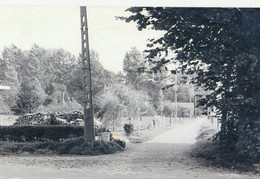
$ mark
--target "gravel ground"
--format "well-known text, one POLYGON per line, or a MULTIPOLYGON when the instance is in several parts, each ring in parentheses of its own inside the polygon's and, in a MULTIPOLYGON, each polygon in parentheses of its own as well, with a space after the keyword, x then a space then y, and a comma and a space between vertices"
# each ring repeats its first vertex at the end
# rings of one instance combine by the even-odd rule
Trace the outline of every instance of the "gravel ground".
POLYGON ((74 157, 68 156, 27 156, 19 157, 15 156, 3 157, 0 158, 0 178, 75 178, 73 177, 82 178, 136 178, 185 178, 233 178, 257 178, 259 177, 235 173, 230 171, 201 166, 198 161, 189 157, 188 153, 191 147, 191 144, 170 144, 148 143, 142 143, 138 144, 130 144, 125 151, 116 154, 90 157, 88 156, 81 157, 75 156, 74 157))
MULTIPOLYGON (((73 178, 118 179, 124 178, 143 179, 150 179, 162 178, 166 179, 171 178, 199 178, 203 179, 214 178, 260 178, 258 176, 236 173, 233 171, 203 166, 196 158, 191 158, 189 154, 192 144, 188 143, 159 143, 156 139, 155 142, 139 143, 129 143, 125 151, 110 155, 92 156, 25 156, 0 156, 0 178, 65 178, 73 178)), ((184 130, 189 128, 184 126, 181 128, 184 130)))

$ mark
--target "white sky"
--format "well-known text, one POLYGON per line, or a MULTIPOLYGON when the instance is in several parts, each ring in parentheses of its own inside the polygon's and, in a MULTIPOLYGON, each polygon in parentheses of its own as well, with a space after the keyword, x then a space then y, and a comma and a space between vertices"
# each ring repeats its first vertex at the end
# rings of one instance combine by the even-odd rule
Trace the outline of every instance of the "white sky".
MULTIPOLYGON (((0 6, 0 50, 13 44, 24 50, 30 49, 33 43, 35 43, 44 48, 62 48, 72 53, 77 56, 81 51, 80 24, 80 7, 58 6, 0 6)), ((146 43, 146 39, 154 36, 154 32, 150 31, 142 32, 138 31, 134 23, 129 24, 119 20, 115 20, 115 16, 126 15, 125 11, 126 7, 88 7, 88 24, 89 30, 90 48, 98 52, 100 61, 106 69, 117 72, 122 70, 122 64, 126 51, 135 46, 140 50, 144 50, 146 43)))
POLYGON ((146 31, 142 32, 138 31, 134 23, 128 24, 122 21, 115 20, 115 16, 128 15, 123 11, 127 8, 119 6, 154 6, 158 5, 160 6, 191 7, 248 7, 259 6, 259 0, 228 0, 230 1, 222 0, 218 1, 212 0, 201 0, 197 1, 191 0, 174 1, 170 0, 160 0, 160 4, 155 0, 91 0, 36 0, 0 0, 0 52, 6 46, 13 44, 24 50, 29 49, 33 43, 45 48, 62 48, 77 56, 81 51, 79 5, 88 5, 88 21, 90 44, 90 48, 99 53, 100 61, 106 69, 117 72, 122 70, 122 64, 126 51, 135 46, 140 50, 144 50, 146 45, 146 40, 159 34, 152 31, 146 31), (103 3, 106 7, 100 7, 103 3))

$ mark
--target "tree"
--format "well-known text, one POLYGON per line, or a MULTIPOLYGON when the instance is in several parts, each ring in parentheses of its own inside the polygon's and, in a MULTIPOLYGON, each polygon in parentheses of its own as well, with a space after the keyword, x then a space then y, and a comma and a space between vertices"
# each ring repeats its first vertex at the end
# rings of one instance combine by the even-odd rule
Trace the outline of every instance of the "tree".
POLYGON ((45 94, 41 84, 42 78, 41 62, 44 56, 45 52, 46 51, 35 44, 34 44, 31 49, 27 52, 22 52, 23 56, 23 57, 18 64, 16 61, 16 65, 19 65, 19 71, 18 71, 20 78, 20 83, 16 101, 15 105, 12 106, 12 111, 16 114, 22 114, 35 112, 35 111, 38 107, 43 101, 45 97, 45 94))
POLYGON ((140 89, 141 81, 143 81, 144 80, 141 75, 142 74, 138 73, 138 69, 143 66, 144 66, 144 57, 142 53, 135 48, 131 48, 131 50, 127 52, 123 61, 123 71, 125 72, 126 76, 126 84, 130 84, 131 85, 136 89, 140 89))
POLYGON ((39 107, 40 103, 40 99, 35 90, 33 86, 32 84, 31 86, 31 82, 23 82, 20 87, 20 88, 16 102, 16 104, 10 109, 17 115, 23 115, 27 113, 33 113, 39 107))
POLYGON ((1 63, 2 79, 3 83, 10 86, 12 90, 5 91, 4 94, 4 98, 7 103, 9 107, 13 105, 16 99, 19 88, 19 86, 21 82, 21 75, 19 74, 20 70, 20 65, 21 65, 24 58, 24 54, 23 54, 22 50, 13 45, 11 47, 7 48, 7 47, 3 49, 1 63))
POLYGON ((154 109, 150 103, 150 100, 148 95, 144 92, 137 91, 123 84, 116 84, 109 86, 105 87, 102 93, 97 97, 96 102, 99 107, 100 110, 98 114, 102 119, 104 123, 109 123, 114 120, 118 123, 122 121, 120 120, 125 117, 129 117, 135 119, 143 115, 152 114, 154 114, 154 109))
MULTIPOLYGON (((91 67, 92 87, 92 92, 94 100, 95 101, 95 99, 102 91, 105 87, 109 85, 114 83, 114 81, 115 75, 111 72, 107 70, 106 71, 100 62, 99 63, 99 58, 98 53, 92 50, 90 53, 91 67)), ((82 68, 82 64, 81 60, 78 60, 77 65, 73 68, 72 72, 72 76, 67 86, 68 93, 81 104, 82 104, 83 100, 83 81, 82 77, 83 73, 82 68)), ((94 104, 94 110, 95 112, 99 109, 95 102, 94 104)))
POLYGON ((144 69, 150 68, 152 64, 146 63, 145 55, 139 51, 135 48, 131 48, 126 54, 124 59, 123 66, 125 77, 123 81, 125 80, 125 84, 130 87, 141 93, 147 93, 151 100, 158 114, 162 114, 163 109, 162 108, 163 97, 164 93, 162 91, 162 87, 165 83, 162 79, 166 76, 165 71, 161 71, 160 73, 151 73, 151 71, 144 71, 144 69))
POLYGON ((57 91, 59 91, 62 93, 58 100, 62 102, 60 103, 65 103, 69 98, 68 90, 67 88, 73 76, 73 71, 75 70, 77 63, 76 58, 68 52, 62 49, 51 49, 53 50, 48 50, 44 57, 41 61, 42 65, 42 71, 44 72, 43 77, 44 79, 42 83, 43 84, 43 88, 45 89, 51 86, 54 88, 53 93, 57 91))
MULTIPOLYGON (((145 8, 139 7, 134 7, 127 10, 134 14, 123 19, 127 22, 135 21, 139 30, 148 28, 154 30, 161 30, 165 32, 163 36, 157 39, 150 39, 147 51, 147 59, 153 61, 154 65, 153 69, 157 72, 178 60, 182 66, 182 70, 188 74, 198 74, 192 81, 206 90, 212 91, 202 100, 200 100, 200 104, 206 104, 206 107, 215 107, 221 120, 221 130, 218 134, 219 140, 229 146, 231 150, 238 148, 248 153, 247 147, 260 157, 257 147, 259 144, 259 139, 255 136, 259 135, 260 106, 259 103, 260 78, 259 71, 259 51, 260 43, 259 39, 260 23, 260 13, 259 9, 215 8, 179 8, 149 7, 145 8), (170 57, 170 52, 176 53, 176 58, 170 57), (257 145, 251 145, 254 141, 258 141, 257 145), (246 135, 249 139, 246 141, 246 135), (250 127, 250 130, 245 130, 250 127)), ((176 73, 173 69, 172 73, 176 73)))
POLYGON ((62 101, 62 97, 65 96, 69 100, 70 95, 66 92, 66 88, 72 78, 72 74, 71 71, 74 71, 76 63, 75 57, 69 53, 61 49, 51 49, 47 50, 38 46, 39 45, 34 44, 29 51, 23 51, 15 46, 14 45, 5 49, 2 53, 2 58, 0 59, 1 67, 1 79, 4 84, 11 86, 12 90, 6 91, 2 93, 3 102, 6 102, 7 107, 12 107, 12 109, 19 113, 18 110, 22 113, 29 112, 34 112, 40 104, 46 106, 54 102, 62 101), (25 106, 25 103, 32 103, 28 106, 25 106), (32 104, 36 106, 29 106, 32 104))

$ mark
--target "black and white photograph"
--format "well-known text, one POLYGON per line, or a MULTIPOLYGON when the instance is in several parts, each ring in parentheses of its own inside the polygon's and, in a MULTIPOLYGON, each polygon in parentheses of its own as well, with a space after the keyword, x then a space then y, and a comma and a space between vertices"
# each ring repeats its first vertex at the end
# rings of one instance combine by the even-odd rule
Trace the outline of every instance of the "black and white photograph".
POLYGON ((34 1, 18 0, 12 1, 0 0, 0 179, 128 179, 253 179, 260 178, 260 4, 256 0, 204 3, 207 1, 152 1, 142 0, 138 1, 114 0, 109 1, 73 0, 34 1))

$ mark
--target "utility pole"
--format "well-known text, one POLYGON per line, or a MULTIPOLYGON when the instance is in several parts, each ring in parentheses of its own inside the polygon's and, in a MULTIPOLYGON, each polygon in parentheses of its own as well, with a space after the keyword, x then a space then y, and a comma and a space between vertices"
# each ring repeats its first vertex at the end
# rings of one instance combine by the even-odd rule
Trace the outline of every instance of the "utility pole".
MULTIPOLYGON (((192 87, 190 77, 188 74, 188 80, 189 94, 189 102, 191 105, 192 101, 192 87)), ((192 118, 192 114, 193 112, 192 108, 190 108, 190 118, 192 118)))
POLYGON ((89 144, 89 146, 93 148, 93 146, 95 139, 94 129, 93 108, 92 94, 91 75, 90 59, 89 48, 88 30, 87 21, 87 14, 86 7, 81 5, 80 10, 81 31, 82 49, 82 54, 83 74, 84 72, 83 79, 83 84, 84 100, 83 104, 84 116, 84 137, 85 141, 89 144))
POLYGON ((177 121, 178 113, 178 99, 177 95, 178 87, 178 75, 177 77, 178 65, 176 61, 175 67, 176 67, 175 82, 175 112, 176 110, 175 117, 175 121, 177 121))
POLYGON ((197 94, 195 94, 195 89, 193 86, 193 104, 194 102, 193 115, 195 119, 196 117, 196 104, 197 106, 196 102, 196 98, 197 94))
MULTIPOLYGON (((197 107, 197 101, 199 100, 197 99, 198 96, 200 99, 203 96, 199 94, 196 94, 196 95, 194 94, 194 116, 195 118, 197 117, 197 110, 196 110, 196 107, 197 107)), ((195 92, 194 92, 195 93, 195 92)))

